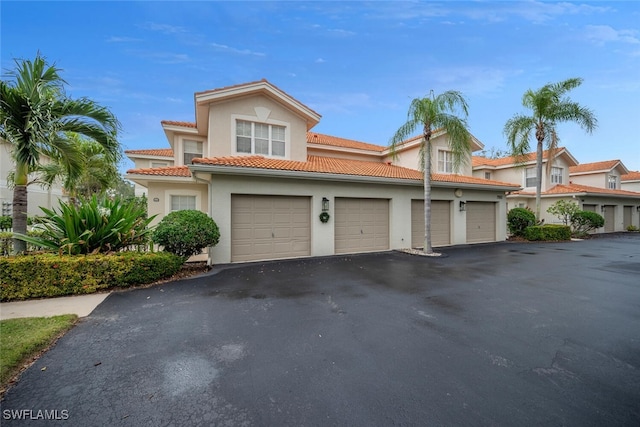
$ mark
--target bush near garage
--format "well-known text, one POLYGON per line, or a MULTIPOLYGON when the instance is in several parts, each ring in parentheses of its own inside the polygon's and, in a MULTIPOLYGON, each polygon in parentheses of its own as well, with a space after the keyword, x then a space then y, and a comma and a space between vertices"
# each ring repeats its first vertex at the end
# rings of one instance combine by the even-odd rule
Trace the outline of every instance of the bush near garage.
POLYGON ((571 222, 571 226, 575 236, 585 236, 588 232, 604 226, 605 222, 604 217, 597 213, 589 211, 579 211, 572 216, 571 222))
POLYGON ((535 225, 536 221, 535 219, 535 215, 530 209, 526 208, 513 208, 508 212, 507 217, 508 228, 510 233, 515 236, 523 236, 527 227, 535 225))
POLYGON ((565 241, 571 239, 571 230, 569 226, 554 224, 546 224, 548 225, 536 226, 530 226, 525 229, 524 236, 527 240, 534 241, 565 241))
POLYGON ((200 254, 204 248, 214 246, 218 243, 220 235, 218 227, 214 220, 205 213, 197 210, 181 210, 172 212, 165 216, 160 222, 155 229, 152 236, 153 242, 163 247, 165 251, 172 253, 181 257, 186 261, 191 256, 200 254))
POLYGON ((115 287, 126 287, 150 283, 173 275, 180 270, 184 259, 166 252, 147 253, 129 252, 106 255, 102 254, 82 256, 75 256, 48 254, 26 255, 11 257, 0 257, 0 301, 22 300, 30 298, 49 297, 78 294, 86 294, 115 287))

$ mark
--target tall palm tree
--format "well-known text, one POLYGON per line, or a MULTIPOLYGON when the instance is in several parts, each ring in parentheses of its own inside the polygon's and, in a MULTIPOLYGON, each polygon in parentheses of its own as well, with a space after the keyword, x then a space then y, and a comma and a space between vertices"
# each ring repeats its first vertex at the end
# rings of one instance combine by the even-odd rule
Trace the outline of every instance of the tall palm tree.
POLYGON ((424 204, 425 226, 424 252, 428 254, 433 253, 431 238, 431 138, 435 129, 441 129, 446 132, 448 144, 452 154, 452 161, 455 172, 467 162, 472 151, 471 145, 472 137, 467 127, 468 105, 462 94, 456 91, 447 91, 436 96, 432 94, 427 97, 413 99, 410 105, 406 122, 396 132, 390 142, 391 150, 394 154, 401 144, 417 129, 422 129, 421 158, 421 165, 424 175, 424 204), (462 117, 458 117, 461 113, 462 117))
MULTIPOLYGON (((26 234, 27 218, 27 188, 29 173, 34 171, 41 161, 41 156, 55 152, 57 156, 65 162, 74 175, 80 172, 82 159, 76 148, 69 139, 64 136, 64 132, 74 132, 94 141, 103 146, 106 154, 114 159, 119 159, 121 155, 120 146, 116 138, 120 125, 115 116, 107 109, 86 98, 74 99, 68 98, 64 92, 65 81, 60 77, 59 69, 50 64, 38 53, 34 60, 16 60, 16 68, 7 74, 14 80, 0 82, 0 136, 12 146, 12 155, 15 161, 13 211, 13 226, 16 233, 26 234)), ((14 238, 14 252, 19 253, 26 251, 26 242, 14 238)))
POLYGON ((557 124, 564 122, 575 122, 590 135, 597 126, 597 120, 593 112, 573 101, 566 95, 571 90, 581 85, 583 81, 581 78, 572 78, 556 83, 550 83, 535 91, 527 90, 523 96, 522 105, 532 110, 532 115, 528 116, 517 114, 506 122, 504 130, 511 153, 516 159, 522 158, 530 149, 529 141, 531 133, 535 131, 535 137, 537 142, 536 151, 536 206, 535 211, 536 219, 540 221, 543 152, 545 143, 548 151, 546 174, 550 173, 559 140, 557 133, 557 124))

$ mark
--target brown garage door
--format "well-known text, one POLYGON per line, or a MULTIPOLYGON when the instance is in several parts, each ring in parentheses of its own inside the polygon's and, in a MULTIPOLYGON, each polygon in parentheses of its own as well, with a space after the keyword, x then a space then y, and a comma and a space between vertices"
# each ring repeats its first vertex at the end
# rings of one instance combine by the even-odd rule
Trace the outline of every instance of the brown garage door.
POLYGON ((335 253, 348 253, 377 251, 389 249, 389 201, 385 199, 335 198, 335 253))
POLYGON ((496 212, 495 203, 491 202, 466 202, 466 209, 467 226, 466 237, 467 243, 471 243, 492 242, 496 240, 496 212))
POLYGON ((581 208, 585 211, 596 212, 596 205, 590 204, 583 204, 583 208, 581 208))
MULTIPOLYGON (((450 236, 451 232, 450 219, 450 209, 451 201, 446 201, 432 200, 431 205, 431 242, 433 246, 442 246, 450 244, 450 236)), ((411 220, 412 238, 411 245, 415 248, 424 246, 424 200, 412 200, 411 209, 411 220)))
POLYGON ((231 202, 231 262, 299 257, 310 255, 310 198, 304 197, 264 196, 250 195, 232 195, 231 202))
POLYGON ((615 232, 615 211, 616 205, 604 205, 603 207, 604 209, 603 216, 605 220, 604 229, 605 232, 615 232))
POLYGON ((623 217, 623 227, 625 231, 629 226, 633 225, 632 222, 632 214, 633 206, 624 206, 623 217))

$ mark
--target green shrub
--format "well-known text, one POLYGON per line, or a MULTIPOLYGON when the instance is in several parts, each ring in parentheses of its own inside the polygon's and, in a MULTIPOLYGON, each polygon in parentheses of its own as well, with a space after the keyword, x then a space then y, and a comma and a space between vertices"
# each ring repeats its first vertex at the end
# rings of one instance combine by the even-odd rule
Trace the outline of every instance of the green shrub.
POLYGON ((148 225, 153 218, 146 218, 146 211, 132 201, 124 202, 119 198, 111 200, 107 199, 100 201, 94 195, 91 199, 80 202, 79 206, 73 203, 59 202, 59 210, 52 210, 41 208, 46 216, 38 219, 38 228, 43 231, 41 237, 32 237, 15 234, 15 237, 30 243, 71 255, 116 252, 131 246, 145 245, 151 232, 148 225))
POLYGON ((630 226, 627 226, 626 230, 632 232, 636 232, 640 231, 640 227, 639 229, 638 227, 633 225, 628 225, 630 226))
POLYGON ((74 256, 51 254, 42 254, 0 258, 0 301, 91 293, 101 290, 116 287, 125 287, 150 283, 175 274, 182 267, 183 259, 167 252, 146 253, 125 252, 107 255, 102 254, 83 256, 74 256))
POLYGON ((12 227, 12 217, 10 216, 0 216, 0 231, 5 230, 10 230, 12 227))
POLYGON ((601 215, 594 212, 588 211, 577 211, 572 217, 571 221, 571 225, 574 235, 580 236, 585 235, 590 231, 591 231, 604 226, 605 220, 601 215))
POLYGON ((205 213, 197 210, 179 210, 171 213, 164 217, 158 225, 153 233, 153 241, 164 248, 164 250, 182 257, 186 260, 191 256, 201 253, 205 247, 215 246, 218 243, 220 235, 218 227, 214 220, 205 213))
POLYGON ((564 225, 570 225, 573 215, 581 210, 579 206, 576 202, 563 200, 559 200, 547 209, 547 212, 555 216, 561 220, 564 225))
POLYGON ((535 225, 535 215, 530 209, 526 208, 514 208, 509 211, 507 216, 508 228, 511 234, 515 236, 523 236, 526 228, 530 226, 535 225))
POLYGON ((536 226, 530 226, 525 229, 524 236, 527 240, 534 241, 563 241, 571 239, 571 230, 569 226, 556 224, 546 224, 548 225, 536 226))

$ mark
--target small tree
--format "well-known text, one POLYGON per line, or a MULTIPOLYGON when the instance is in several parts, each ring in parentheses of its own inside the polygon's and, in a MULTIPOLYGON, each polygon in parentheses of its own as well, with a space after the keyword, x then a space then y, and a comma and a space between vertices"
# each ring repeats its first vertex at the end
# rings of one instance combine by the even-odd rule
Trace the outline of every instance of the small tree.
POLYGON ((152 239, 155 243, 163 247, 165 251, 169 252, 182 257, 185 261, 192 255, 200 254, 205 247, 215 246, 218 243, 220 235, 218 227, 214 220, 204 213, 196 210, 181 210, 172 212, 163 218, 156 228, 153 234, 152 239))
POLYGON ((580 211, 579 205, 573 201, 559 200, 547 209, 547 212, 557 217, 562 221, 564 225, 571 225, 573 216, 580 211))
POLYGON ((571 226, 574 234, 579 236, 588 234, 588 232, 604 226, 605 220, 601 215, 594 212, 588 211, 577 211, 573 216, 571 222, 571 226))
POLYGON ((508 227, 511 234, 515 236, 523 236, 526 229, 528 227, 536 224, 535 215, 530 209, 526 208, 514 208, 509 211, 507 215, 508 227))

